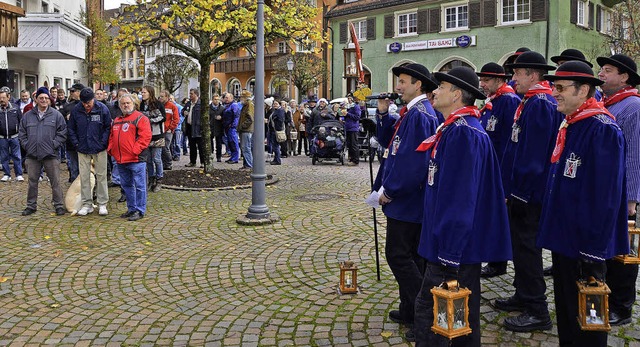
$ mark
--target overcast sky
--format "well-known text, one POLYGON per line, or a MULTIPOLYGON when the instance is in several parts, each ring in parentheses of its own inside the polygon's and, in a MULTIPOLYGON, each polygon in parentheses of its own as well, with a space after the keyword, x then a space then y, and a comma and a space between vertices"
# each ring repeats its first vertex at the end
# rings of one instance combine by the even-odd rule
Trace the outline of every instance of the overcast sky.
POLYGON ((126 3, 133 4, 134 2, 134 0, 104 0, 105 9, 110 9, 117 8, 119 7, 121 3, 126 3))

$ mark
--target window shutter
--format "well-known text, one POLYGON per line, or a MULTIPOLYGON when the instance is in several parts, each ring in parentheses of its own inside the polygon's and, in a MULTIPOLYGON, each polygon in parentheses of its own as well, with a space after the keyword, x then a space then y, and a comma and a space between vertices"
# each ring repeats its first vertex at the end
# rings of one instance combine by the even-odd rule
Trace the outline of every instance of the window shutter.
POLYGON ((547 16, 548 0, 532 0, 531 3, 531 21, 542 21, 547 20, 547 16))
POLYGON ((339 25, 339 42, 340 44, 344 44, 347 43, 348 39, 348 23, 346 22, 341 22, 339 25))
POLYGON ((570 22, 573 24, 577 24, 577 0, 570 0, 570 22))
POLYGON ((483 0, 482 3, 483 15, 482 22, 482 26, 494 26, 497 24, 496 19, 497 21, 496 14, 496 0, 483 0))
POLYGON ((588 25, 589 29, 593 29, 594 27, 594 3, 590 1, 589 0, 588 7, 588 25))
POLYGON ((376 22, 376 18, 370 18, 366 20, 367 25, 367 29, 366 36, 367 40, 375 40, 376 36, 376 30, 375 26, 376 22))
POLYGON ((424 34, 429 32, 429 10, 422 9, 424 10, 418 10, 417 15, 417 33, 420 34, 424 34))
POLYGON ((468 4, 468 8, 469 28, 477 28, 481 26, 481 7, 480 2, 474 2, 468 4))
POLYGON ((440 8, 433 8, 429 10, 429 32, 431 33, 435 33, 439 32, 441 27, 440 22, 440 8))
POLYGON ((394 15, 386 15, 384 18, 384 38, 393 38, 395 34, 394 25, 394 15))
POLYGON ((596 24, 595 22, 596 30, 599 32, 603 31, 602 30, 601 24, 602 20, 602 8, 600 5, 596 5, 596 24))

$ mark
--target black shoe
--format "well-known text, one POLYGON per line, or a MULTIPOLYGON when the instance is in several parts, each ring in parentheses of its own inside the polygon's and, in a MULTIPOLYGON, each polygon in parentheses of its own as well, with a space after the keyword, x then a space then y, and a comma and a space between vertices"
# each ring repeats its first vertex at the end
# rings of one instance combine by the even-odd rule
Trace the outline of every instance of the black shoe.
POLYGON ((281 163, 275 161, 271 161, 270 164, 271 165, 281 165, 281 163))
POLYGON ((126 202, 126 200, 127 200, 125 195, 121 195, 119 199, 118 198, 118 202, 123 203, 121 202, 126 202))
POLYGON ((155 181, 155 184, 152 188, 152 192, 154 192, 155 193, 160 191, 161 189, 161 178, 159 178, 155 181))
POLYGON ((409 329, 405 334, 405 339, 409 342, 415 342, 416 340, 415 334, 413 330, 414 329, 409 329))
POLYGON ((229 160, 225 162, 227 162, 227 164, 236 164, 239 162, 237 161, 233 161, 229 160))
POLYGON ((513 296, 512 297, 496 299, 493 303, 493 307, 499 310, 508 312, 519 311, 521 312, 525 310, 525 305, 513 296))
POLYGON ((624 316, 610 310, 609 313, 609 322, 611 326, 618 326, 627 324, 631 323, 631 314, 624 316))
POLYGON ((222 162, 222 159, 221 158, 217 158, 217 162, 222 162))
POLYGON ((289 156, 287 155, 282 155, 281 158, 286 158, 289 156))
POLYGON ((166 165, 168 166, 163 166, 163 170, 172 170, 172 166, 166 165))
POLYGON ((32 214, 36 212, 36 209, 27 208, 21 213, 23 217, 24 216, 27 216, 32 214))
POLYGON ((529 332, 539 330, 550 330, 552 327, 552 322, 549 316, 537 317, 526 312, 517 316, 505 318, 504 323, 505 329, 516 332, 529 332))
POLYGON ((403 319, 399 310, 391 310, 389 313, 389 319, 394 322, 400 324, 411 326, 413 322, 403 319))
POLYGON ((175 156, 171 158, 173 159, 171 160, 175 161, 179 161, 181 159, 179 157, 175 156))
POLYGON ((483 278, 489 278, 499 276, 506 274, 506 269, 499 269, 490 265, 490 264, 485 265, 487 266, 482 267, 480 276, 483 278))
POLYGON ((195 167, 196 165, 196 163, 189 163, 184 166, 188 167, 195 167))
POLYGON ((58 208, 56 208, 55 212, 57 216, 61 216, 66 214, 67 211, 64 208, 60 207, 58 208))
POLYGON ((111 182, 108 183, 108 187, 118 187, 121 185, 116 183, 115 183, 111 181, 111 182))
POLYGON ((120 215, 120 218, 128 218, 136 212, 134 211, 128 211, 120 215))
POLYGON ((129 221, 136 221, 143 218, 143 216, 140 212, 136 211, 135 211, 126 219, 129 221))
POLYGON ((543 269, 543 275, 546 276, 552 276, 552 274, 553 266, 550 266, 543 269))

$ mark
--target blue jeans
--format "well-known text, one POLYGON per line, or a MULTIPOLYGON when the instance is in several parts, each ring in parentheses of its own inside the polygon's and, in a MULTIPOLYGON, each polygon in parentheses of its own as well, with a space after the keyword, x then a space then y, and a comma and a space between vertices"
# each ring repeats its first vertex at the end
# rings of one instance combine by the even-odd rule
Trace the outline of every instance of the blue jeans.
POLYGON ((228 151, 230 154, 230 161, 238 161, 239 159, 239 150, 238 137, 236 128, 230 128, 226 130, 227 141, 228 145, 228 151))
POLYGON ((271 148, 274 154, 274 157, 273 162, 280 164, 281 164, 281 150, 280 143, 278 143, 276 139, 276 135, 275 131, 269 133, 269 137, 271 144, 271 148))
POLYGON ((163 147, 150 147, 150 155, 147 161, 147 170, 149 178, 153 177, 162 178, 163 176, 163 172, 162 153, 163 147))
POLYGON ((120 178, 119 165, 116 161, 114 157, 110 157, 110 160, 111 158, 113 164, 111 174, 111 181, 116 184, 120 184, 121 180, 120 178))
POLYGON ((74 150, 67 149, 66 153, 67 157, 67 165, 69 172, 69 182, 73 182, 77 177, 79 174, 79 168, 78 155, 76 151, 74 150))
POLYGON ((144 215, 146 213, 147 193, 146 166, 146 162, 139 162, 135 163, 117 164, 120 172, 121 186, 127 199, 127 206, 128 212, 133 212, 137 211, 144 215))
POLYGON ((10 158, 13 162, 14 170, 16 176, 19 176, 23 175, 20 147, 18 138, 3 139, 0 139, 0 161, 2 164, 2 168, 6 176, 11 176, 9 164, 10 158))
POLYGON ((243 167, 252 168, 253 164, 252 149, 252 133, 248 132, 240 132, 240 139, 241 147, 243 158, 243 167))

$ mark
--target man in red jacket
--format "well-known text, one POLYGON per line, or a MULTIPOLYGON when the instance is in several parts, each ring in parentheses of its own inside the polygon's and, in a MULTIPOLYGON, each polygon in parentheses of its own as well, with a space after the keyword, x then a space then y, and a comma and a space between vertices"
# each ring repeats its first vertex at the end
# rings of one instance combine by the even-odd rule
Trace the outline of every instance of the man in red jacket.
POLYGON ((170 146, 172 142, 174 132, 179 123, 179 111, 175 103, 170 100, 170 93, 166 90, 162 90, 159 95, 159 101, 163 103, 165 108, 166 117, 164 125, 165 135, 165 145, 162 150, 162 154, 163 170, 172 170, 172 156, 170 146))
POLYGON ((126 197, 127 211, 119 217, 126 218, 130 221, 140 220, 146 212, 146 204, 147 196, 146 189, 147 185, 146 178, 146 163, 152 134, 149 119, 135 109, 139 99, 131 94, 125 94, 119 100, 119 106, 123 113, 114 119, 109 140, 108 152, 117 161, 121 179, 121 186, 126 197))

